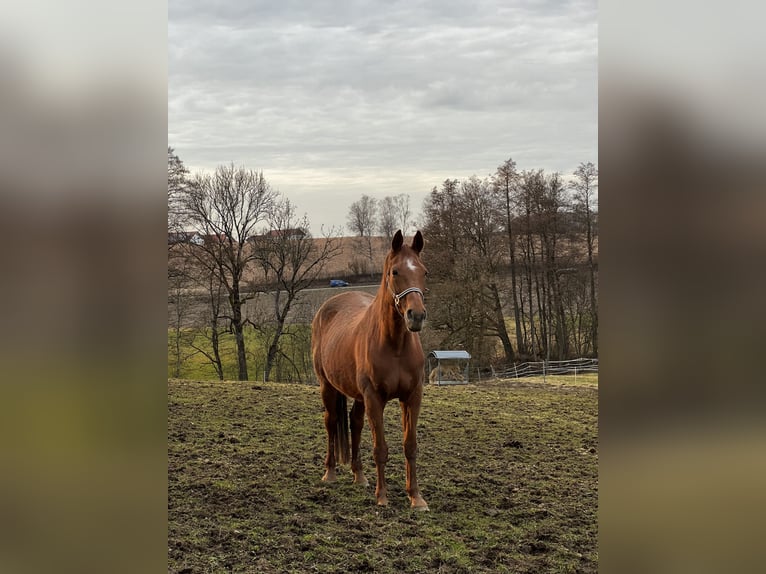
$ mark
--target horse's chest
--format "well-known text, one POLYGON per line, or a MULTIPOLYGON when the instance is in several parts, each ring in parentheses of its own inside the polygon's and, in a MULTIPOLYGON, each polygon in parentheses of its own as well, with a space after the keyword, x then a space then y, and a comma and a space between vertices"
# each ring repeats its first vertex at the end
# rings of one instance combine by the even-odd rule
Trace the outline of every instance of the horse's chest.
POLYGON ((409 375, 406 371, 401 369, 399 365, 395 362, 389 362, 388 364, 382 363, 375 366, 372 371, 372 378, 378 382, 397 383, 403 378, 408 379, 409 375))
POLYGON ((373 364, 371 379, 376 386, 383 387, 390 393, 397 393, 399 390, 406 391, 410 389, 418 383, 418 375, 419 371, 416 365, 408 364, 396 359, 378 361, 373 364))

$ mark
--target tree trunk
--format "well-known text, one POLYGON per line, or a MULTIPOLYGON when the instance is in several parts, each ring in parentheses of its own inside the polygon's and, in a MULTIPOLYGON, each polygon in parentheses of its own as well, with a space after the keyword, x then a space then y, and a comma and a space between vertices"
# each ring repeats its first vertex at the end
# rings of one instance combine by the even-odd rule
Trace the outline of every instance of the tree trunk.
POLYGON ((520 305, 518 300, 516 274, 515 247, 515 243, 512 231, 510 207, 510 189, 506 186, 505 192, 506 200, 506 207, 507 229, 509 247, 512 293, 512 302, 515 322, 517 351, 522 355, 526 354, 522 336, 520 310, 520 305))
POLYGON ((224 380, 223 370, 219 346, 219 334, 217 320, 213 322, 211 329, 211 344, 214 358, 213 364, 220 381, 224 380))
POLYGON ((182 361, 181 356, 181 337, 180 318, 178 318, 175 327, 175 340, 174 344, 175 358, 174 373, 174 377, 178 378, 180 377, 181 365, 182 361))
MULTIPOLYGON (((522 335, 522 340, 524 343, 525 356, 528 356, 529 338, 527 328, 527 318, 525 310, 524 281, 523 268, 519 280, 519 298, 520 320, 522 335)), ((520 349, 518 354, 521 354, 520 349)))
POLYGON ((533 304, 533 292, 532 288, 533 280, 533 274, 532 249, 531 234, 528 229, 528 235, 527 242, 528 246, 527 253, 527 284, 529 311, 530 323, 530 340, 532 347, 533 358, 537 360, 539 346, 536 341, 535 314, 533 304))
POLYGON ((274 335, 271 340, 267 354, 266 362, 264 370, 264 380, 268 382, 270 379, 271 371, 275 363, 279 347, 279 341, 283 332, 284 326, 284 322, 282 321, 277 324, 274 335))
POLYGON ((177 378, 181 377, 181 370, 184 360, 184 355, 182 347, 183 331, 182 326, 189 304, 183 292, 183 286, 180 284, 181 278, 173 278, 180 282, 173 286, 173 297, 172 301, 174 306, 173 324, 174 342, 172 347, 174 356, 173 376, 177 378))
POLYGON ((568 344, 565 325, 565 319, 558 281, 557 266, 555 258, 555 235, 551 238, 547 233, 543 233, 541 245, 544 251, 541 257, 545 264, 545 276, 546 292, 545 297, 548 320, 548 329, 547 340, 551 342, 551 337, 555 334, 556 339, 555 356, 556 360, 565 360, 567 352, 568 344), (555 326, 552 324, 555 318, 555 326))
POLYGON ((232 312, 232 325, 234 329, 238 364, 238 380, 244 381, 248 381, 248 374, 245 347, 244 334, 244 329, 242 315, 242 301, 240 300, 239 287, 235 278, 233 282, 234 285, 231 292, 230 301, 232 312))
POLYGON ((279 351, 279 343, 284 331, 286 320, 292 304, 297 294, 288 290, 285 292, 286 300, 283 308, 280 309, 281 290, 276 289, 274 297, 276 328, 268 349, 264 373, 264 380, 269 382, 272 369, 276 361, 276 358, 279 351))
POLYGON ((556 317, 556 322, 557 356, 558 360, 566 360, 569 356, 569 341, 568 332, 566 324, 566 316, 563 303, 563 297, 561 293, 560 278, 557 272, 557 265, 555 257, 555 236, 551 244, 548 248, 549 252, 549 260, 548 264, 549 270, 550 302, 550 312, 552 317, 556 317))
POLYGON ((587 238, 588 260, 590 272, 590 297, 591 309, 592 331, 592 346, 594 356, 598 357, 598 314, 596 293, 595 286, 595 268, 593 260, 593 246, 590 211, 588 206, 586 210, 587 222, 587 238))
POLYGON ((556 296, 558 300, 557 306, 559 327, 558 332, 558 336, 561 340, 560 345, 560 360, 565 360, 570 358, 570 350, 569 331, 567 327, 565 310, 560 293, 560 285, 557 288, 558 293, 556 296))
POLYGON ((544 280, 544 272, 538 269, 537 261, 532 251, 532 266, 535 283, 535 290, 537 305, 537 311, 539 319, 539 329, 538 348, 541 354, 548 354, 549 337, 548 330, 549 325, 548 320, 548 311, 546 303, 547 292, 544 280))
POLYGON ((489 286, 493 301, 495 323, 498 335, 502 343, 504 351, 506 363, 511 365, 515 360, 515 354, 506 328, 502 305, 499 295, 498 289, 496 284, 492 283, 489 286))
MULTIPOLYGON (((556 338, 556 355, 558 360, 565 360, 568 358, 569 350, 568 332, 566 326, 566 317, 560 291, 559 278, 554 267, 549 272, 549 290, 550 304, 549 306, 551 317, 556 317, 556 324, 555 328, 556 338)), ((555 265, 551 263, 552 267, 555 265)))
POLYGON ((235 338, 237 350, 238 372, 238 380, 244 381, 248 381, 248 374, 245 350, 244 334, 243 326, 241 322, 238 324, 234 323, 235 338))
POLYGON ((511 248, 511 271, 512 293, 512 299, 514 315, 517 347, 519 354, 526 354, 526 350, 521 326, 522 320, 521 304, 519 300, 519 296, 517 290, 516 267, 515 258, 515 249, 511 248))

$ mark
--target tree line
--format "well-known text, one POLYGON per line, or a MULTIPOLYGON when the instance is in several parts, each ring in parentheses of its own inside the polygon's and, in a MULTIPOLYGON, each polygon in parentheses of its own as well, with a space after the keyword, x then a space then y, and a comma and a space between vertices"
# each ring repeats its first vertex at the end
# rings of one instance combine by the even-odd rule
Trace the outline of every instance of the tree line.
POLYGON ((543 170, 517 170, 515 161, 508 159, 488 178, 447 179, 426 198, 423 209, 422 229, 427 240, 427 255, 434 279, 429 304, 430 331, 428 344, 434 348, 466 348, 480 365, 496 361, 507 365, 522 360, 560 360, 578 356, 598 356, 597 275, 597 204, 598 170, 593 163, 581 163, 567 184, 559 173, 546 174, 543 170), (502 348, 499 358, 494 350, 502 348))
MULTIPOLYGON (((567 184, 559 173, 546 174, 543 170, 517 170, 515 162, 509 158, 489 178, 447 179, 426 197, 419 220, 414 217, 407 193, 378 200, 365 194, 351 204, 347 216, 347 229, 361 240, 349 268, 354 275, 379 274, 381 265, 373 251, 372 237, 392 237, 397 228, 409 233, 419 226, 427 239, 426 256, 432 279, 428 298, 429 322, 423 336, 425 349, 462 348, 470 351, 477 366, 532 359, 561 359, 577 356, 598 356, 597 278, 597 203, 598 171, 592 163, 581 163, 567 184)), ((301 292, 313 284, 342 249, 336 228, 318 238, 312 237, 308 217, 299 215, 291 201, 271 188, 262 173, 231 165, 219 166, 214 173, 191 176, 172 148, 168 148, 169 357, 171 372, 178 377, 186 360, 203 358, 223 380, 226 363, 235 362, 237 379, 249 379, 248 363, 255 362, 267 381, 274 376, 301 380, 311 377, 310 328, 311 308, 297 321, 292 318, 301 292), (259 340, 261 353, 256 357, 247 340, 259 340), (187 317, 193 308, 204 310, 193 322, 187 317), (259 305, 257 314, 248 303, 257 297, 259 305), (224 338, 234 345, 222 345, 224 338)))

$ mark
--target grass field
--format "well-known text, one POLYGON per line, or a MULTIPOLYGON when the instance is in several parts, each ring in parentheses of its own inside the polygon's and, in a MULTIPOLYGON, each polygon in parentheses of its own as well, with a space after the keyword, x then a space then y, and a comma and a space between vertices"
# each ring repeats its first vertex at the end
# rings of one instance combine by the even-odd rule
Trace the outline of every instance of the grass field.
MULTIPOLYGON (((272 376, 278 375, 281 369, 295 380, 313 380, 314 376, 311 363, 310 344, 310 325, 287 325, 279 347, 290 360, 286 361, 279 357, 272 371, 272 376)), ((211 363, 203 354, 195 352, 192 346, 192 341, 212 354, 210 345, 203 335, 196 331, 187 329, 181 331, 181 340, 180 351, 182 359, 179 371, 180 376, 186 379, 196 379, 211 380, 217 378, 215 369, 211 363)), ((244 332, 246 352, 250 380, 262 379, 268 346, 271 340, 271 333, 263 333, 247 327, 244 332)), ((235 339, 233 333, 223 332, 220 335, 220 348, 224 378, 236 378, 238 373, 235 339)), ((175 373, 176 353, 175 345, 176 337, 175 331, 168 329, 168 377, 173 377, 175 373)))
POLYGON ((569 377, 500 381, 453 387, 427 386, 419 426, 419 483, 432 511, 420 514, 410 510, 404 487, 404 466, 398 404, 390 403, 385 411, 390 458, 387 468, 389 507, 376 508, 369 427, 366 423, 361 447, 366 472, 372 483, 367 489, 351 483, 350 469, 340 466, 338 483, 322 484, 325 437, 317 386, 273 383, 168 381, 169 572, 383 572, 596 572, 598 567, 597 534, 597 376, 569 377))

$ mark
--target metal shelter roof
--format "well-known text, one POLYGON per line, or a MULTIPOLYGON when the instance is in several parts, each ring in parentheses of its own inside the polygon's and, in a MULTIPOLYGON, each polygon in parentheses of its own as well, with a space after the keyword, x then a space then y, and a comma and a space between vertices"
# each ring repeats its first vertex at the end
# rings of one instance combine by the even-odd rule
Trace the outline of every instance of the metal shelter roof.
POLYGON ((445 359, 470 359, 471 357, 467 351, 463 350, 435 350, 430 352, 428 356, 434 358, 438 360, 445 359))

